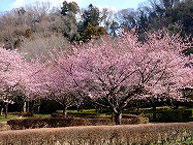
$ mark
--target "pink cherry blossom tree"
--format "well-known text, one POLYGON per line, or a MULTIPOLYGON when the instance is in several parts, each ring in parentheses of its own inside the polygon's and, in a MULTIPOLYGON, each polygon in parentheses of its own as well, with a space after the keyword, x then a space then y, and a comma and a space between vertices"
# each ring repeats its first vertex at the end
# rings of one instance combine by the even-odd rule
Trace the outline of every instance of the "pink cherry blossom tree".
POLYGON ((46 96, 48 96, 45 98, 56 101, 58 103, 63 106, 63 117, 66 117, 67 115, 67 109, 72 106, 75 106, 78 102, 78 96, 76 90, 74 81, 72 77, 69 73, 72 68, 72 62, 69 61, 69 59, 67 59, 67 56, 65 51, 57 51, 53 52, 55 53, 52 57, 51 61, 48 61, 46 64, 47 66, 45 71, 44 72, 46 77, 47 83, 45 84, 45 88, 47 88, 48 92, 46 96))
POLYGON ((22 71, 24 62, 23 58, 17 51, 13 50, 5 50, 4 48, 0 48, 0 94, 1 94, 0 98, 3 102, 3 104, 4 108, 2 107, 1 110, 1 115, 3 110, 4 109, 5 109, 5 117, 7 117, 8 105, 9 103, 13 103, 13 97, 16 95, 13 95, 17 92, 18 88, 18 84, 22 78, 22 71))
POLYGON ((97 103, 104 107, 108 107, 114 115, 115 124, 121 124, 122 112, 129 102, 138 99, 143 99, 161 94, 168 94, 169 96, 180 100, 181 96, 178 90, 191 85, 192 69, 186 64, 190 64, 191 60, 183 55, 182 51, 188 48, 192 44, 183 42, 179 36, 169 36, 169 34, 160 32, 158 33, 148 34, 148 42, 143 44, 137 41, 137 37, 135 35, 126 33, 121 36, 118 40, 112 41, 103 40, 99 43, 91 43, 84 45, 80 48, 75 49, 73 54, 68 58, 68 62, 72 62, 69 64, 72 66, 70 70, 66 70, 76 84, 76 91, 79 87, 79 92, 91 100, 101 100, 96 102, 97 103))
POLYGON ((21 81, 22 91, 25 95, 27 100, 36 100, 37 98, 53 100, 63 106, 63 117, 67 117, 67 108, 71 107, 77 103, 77 98, 75 92, 75 88, 71 86, 73 85, 73 80, 71 76, 67 73, 67 69, 70 69, 70 62, 67 62, 67 58, 66 51, 54 50, 48 50, 47 55, 45 56, 36 56, 37 60, 33 60, 32 62, 28 62, 26 70, 26 75, 23 76, 24 78, 22 83, 21 81), (41 60, 43 60, 43 64, 42 62, 41 60))
MULTIPOLYGON (((44 86, 47 82, 47 81, 44 75, 46 75, 44 72, 46 69, 45 65, 41 63, 36 60, 31 60, 33 61, 25 62, 25 65, 23 67, 22 78, 19 83, 19 89, 22 94, 24 102, 24 109, 23 107, 24 112, 28 112, 30 111, 29 104, 31 102, 33 102, 40 99, 41 98, 45 97, 44 95, 47 91, 44 86)), ((32 109, 33 111, 33 108, 32 109)))
POLYGON ((40 94, 39 87, 43 83, 42 78, 41 80, 39 76, 39 72, 43 71, 44 67, 41 63, 38 63, 38 61, 27 62, 24 58, 24 56, 16 50, 7 50, 3 48, 0 48, 0 89, 1 99, 3 102, 4 106, 1 110, 2 112, 5 107, 5 117, 7 116, 8 105, 9 103, 13 103, 13 99, 18 93, 22 95, 24 100, 31 100, 35 98, 36 96, 40 94), (41 83, 39 82, 42 81, 41 83))

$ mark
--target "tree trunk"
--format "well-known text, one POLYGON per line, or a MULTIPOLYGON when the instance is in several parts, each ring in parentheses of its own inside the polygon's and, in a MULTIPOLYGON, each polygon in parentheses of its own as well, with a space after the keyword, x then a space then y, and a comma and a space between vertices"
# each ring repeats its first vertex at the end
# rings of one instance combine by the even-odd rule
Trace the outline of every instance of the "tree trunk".
POLYGON ((67 116, 67 107, 65 106, 63 106, 63 118, 66 118, 67 116))
POLYGON ((2 103, 0 112, 0 116, 4 115, 3 114, 4 107, 4 103, 2 103))
POLYGON ((35 102, 33 99, 31 102, 32 106, 31 104, 31 113, 34 114, 35 102))
POLYGON ((5 106, 5 118, 7 118, 8 110, 8 103, 6 103, 5 106))
POLYGON ((115 113, 114 116, 114 120, 116 125, 121 125, 122 113, 123 112, 117 112, 119 113, 115 113))
POLYGON ((156 105, 155 101, 156 101, 154 97, 151 98, 151 103, 153 115, 153 119, 155 122, 156 118, 156 105))
POLYGON ((26 112, 27 110, 27 104, 25 100, 23 107, 23 112, 26 112))
POLYGON ((115 113, 113 112, 112 111, 111 120, 114 124, 115 122, 115 113))
POLYGON ((154 104, 152 108, 153 110, 153 120, 156 120, 156 105, 154 104))
POLYGON ((39 115, 40 111, 40 104, 37 109, 37 112, 39 115))
POLYGON ((78 112, 82 112, 83 108, 82 104, 81 106, 80 104, 78 107, 77 105, 77 110, 78 112))
POLYGON ((30 112, 30 101, 28 99, 27 104, 27 112, 30 112))
POLYGON ((40 113, 41 101, 39 98, 38 100, 37 104, 38 102, 37 109, 37 113, 39 114, 40 113))
POLYGON ((0 116, 4 115, 3 114, 4 106, 3 108, 3 106, 1 107, 0 116))
POLYGON ((139 109, 140 109, 138 106, 136 112, 139 113, 139 109))
POLYGON ((102 113, 102 107, 98 106, 96 106, 95 109, 96 109, 96 113, 102 113))

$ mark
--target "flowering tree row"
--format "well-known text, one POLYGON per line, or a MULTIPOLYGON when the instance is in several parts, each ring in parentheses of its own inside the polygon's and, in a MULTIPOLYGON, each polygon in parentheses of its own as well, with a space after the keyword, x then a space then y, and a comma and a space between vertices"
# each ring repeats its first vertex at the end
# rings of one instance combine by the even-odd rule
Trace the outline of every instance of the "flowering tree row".
POLYGON ((8 54, 1 59, 2 64, 0 77, 3 86, 1 92, 6 93, 7 88, 21 92, 27 98, 32 99, 38 97, 44 97, 55 100, 64 106, 64 117, 66 114, 66 109, 70 106, 84 99, 88 100, 100 106, 109 108, 114 115, 115 124, 121 124, 122 111, 130 103, 134 100, 144 99, 147 100, 155 97, 170 98, 178 100, 183 100, 179 90, 190 86, 191 88, 192 78, 191 57, 185 57, 182 52, 191 46, 191 43, 182 41, 181 37, 175 36, 170 36, 167 33, 159 32, 158 33, 148 34, 148 39, 146 43, 139 42, 136 36, 130 33, 124 33, 118 38, 114 40, 107 38, 99 40, 99 42, 92 42, 73 47, 73 49, 69 52, 54 51, 49 60, 45 63, 41 63, 37 61, 30 62, 26 62, 18 52, 1 49, 1 55, 8 54))
POLYGON ((21 55, 18 51, 12 50, 5 50, 4 48, 0 48, 0 99, 2 103, 3 101, 3 106, 1 106, 1 116, 4 108, 5 108, 5 118, 7 115, 8 105, 9 103, 14 104, 13 99, 16 95, 17 94, 21 94, 25 100, 31 96, 31 91, 34 87, 32 84, 34 80, 32 79, 35 75, 42 67, 43 66, 38 63, 34 62, 26 62, 22 54, 21 55))

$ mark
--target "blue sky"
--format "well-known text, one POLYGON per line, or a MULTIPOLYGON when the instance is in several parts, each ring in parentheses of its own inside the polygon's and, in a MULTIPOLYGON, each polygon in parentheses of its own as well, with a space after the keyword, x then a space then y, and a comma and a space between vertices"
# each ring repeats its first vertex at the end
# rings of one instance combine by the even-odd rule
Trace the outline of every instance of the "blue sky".
MULTIPOLYGON (((87 7, 88 5, 92 3, 94 5, 100 7, 107 7, 116 10, 120 10, 126 8, 137 8, 139 4, 146 1, 147 0, 66 0, 69 1, 73 1, 77 2, 80 7, 83 8, 87 7)), ((38 0, 36 0, 0 0, 0 11, 7 11, 13 9, 11 8, 15 8, 27 5, 28 4, 33 3, 38 0)), ((51 4, 51 6, 60 6, 64 0, 39 0, 37 1, 40 2, 44 2, 49 1, 51 4)))

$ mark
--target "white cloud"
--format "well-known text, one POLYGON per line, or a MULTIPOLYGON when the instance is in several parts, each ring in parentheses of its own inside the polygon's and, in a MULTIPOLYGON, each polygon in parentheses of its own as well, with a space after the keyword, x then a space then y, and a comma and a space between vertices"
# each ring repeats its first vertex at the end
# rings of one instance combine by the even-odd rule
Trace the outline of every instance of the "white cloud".
POLYGON ((16 8, 19 7, 23 6, 25 4, 24 0, 15 0, 15 1, 12 5, 12 7, 16 8))
MULTIPOLYGON (((51 7, 56 6, 61 6, 64 1, 65 0, 15 0, 11 5, 12 8, 16 8, 24 6, 35 3, 36 2, 41 2, 39 3, 44 2, 49 2, 51 5, 51 7)), ((80 0, 67 0, 65 1, 70 2, 74 1, 78 3, 82 1, 80 0)))
POLYGON ((101 9, 106 8, 114 12, 117 12, 118 10, 116 7, 112 6, 105 6, 97 5, 95 6, 99 8, 99 10, 103 10, 101 9))
POLYGON ((72 2, 73 1, 77 3, 81 1, 82 0, 65 0, 68 2, 72 2))

